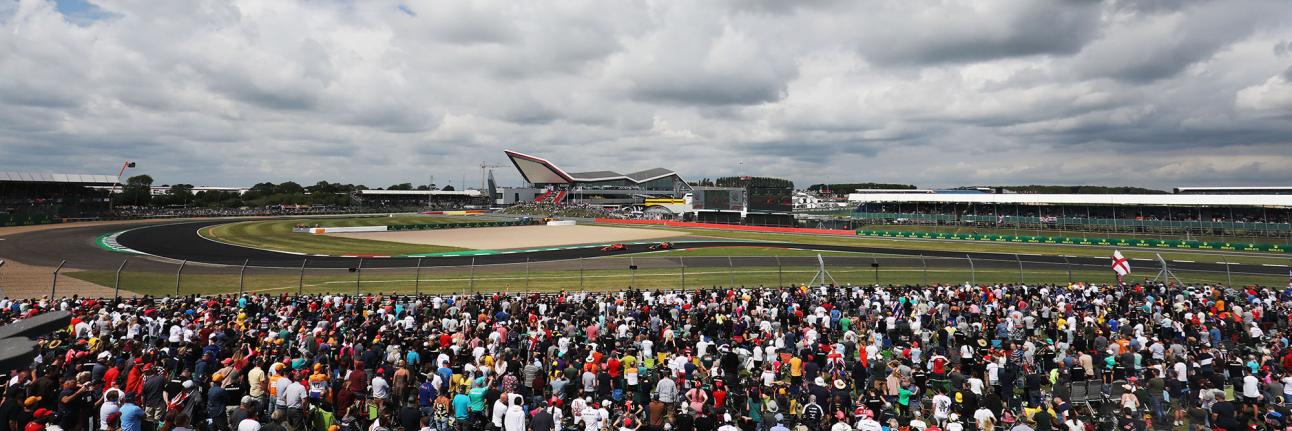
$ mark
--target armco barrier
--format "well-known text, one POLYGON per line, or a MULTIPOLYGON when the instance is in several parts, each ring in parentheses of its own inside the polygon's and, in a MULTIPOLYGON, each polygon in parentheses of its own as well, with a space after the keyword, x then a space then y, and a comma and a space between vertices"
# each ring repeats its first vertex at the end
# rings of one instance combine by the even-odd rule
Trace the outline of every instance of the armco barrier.
POLYGON ((535 220, 525 221, 521 220, 513 221, 474 221, 462 223, 421 224, 392 225, 387 226, 388 230, 393 231, 421 230, 434 229, 447 229, 464 228, 487 227, 520 226, 527 226, 541 223, 541 221, 535 220))
POLYGON ((1025 236, 961 233, 944 233, 872 230, 857 230, 856 234, 860 236, 954 240, 982 241, 1033 244, 1082 245, 1129 247, 1186 249, 1191 250, 1212 250, 1285 253, 1292 252, 1292 248, 1278 244, 1210 242, 1183 240, 1133 239, 1117 238, 1083 237, 1025 236))
POLYGON ((682 227, 697 228, 760 232, 785 233, 824 234, 833 235, 854 235, 852 230, 821 229, 756 226, 689 222, 665 220, 635 220, 619 219, 597 218, 596 223, 647 225, 655 225, 671 227, 682 227))

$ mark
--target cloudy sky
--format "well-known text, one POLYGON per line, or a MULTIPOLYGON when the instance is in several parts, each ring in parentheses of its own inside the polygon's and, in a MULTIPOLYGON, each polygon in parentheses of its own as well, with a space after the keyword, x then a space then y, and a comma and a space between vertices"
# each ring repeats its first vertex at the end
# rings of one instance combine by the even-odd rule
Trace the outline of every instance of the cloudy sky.
MULTIPOLYGON (((892 181, 931 187, 976 184, 1124 184, 1167 188, 1180 185, 1290 185, 1292 176, 1292 9, 1287 0, 983 0, 979 1, 681 0, 296 1, 288 0, 0 0, 0 170, 112 174, 127 158, 161 182, 243 186, 260 180, 312 182, 322 179, 382 186, 398 182, 479 183, 479 163, 506 164, 502 149, 516 149, 553 160, 568 170, 673 168, 689 179, 735 174, 783 176, 804 184, 823 181, 892 181)), ((520 178, 510 167, 497 172, 501 183, 516 184, 520 178)))

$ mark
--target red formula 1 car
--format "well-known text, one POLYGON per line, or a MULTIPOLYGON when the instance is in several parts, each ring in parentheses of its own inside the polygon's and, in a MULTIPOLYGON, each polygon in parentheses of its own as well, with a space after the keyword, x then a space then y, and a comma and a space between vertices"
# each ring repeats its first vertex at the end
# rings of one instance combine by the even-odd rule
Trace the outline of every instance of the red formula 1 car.
POLYGON ((621 251, 626 250, 626 246, 621 243, 616 243, 603 247, 602 250, 604 252, 610 252, 621 251))
POLYGON ((671 250, 673 247, 670 242, 661 242, 651 246, 649 248, 650 251, 665 250, 671 250))

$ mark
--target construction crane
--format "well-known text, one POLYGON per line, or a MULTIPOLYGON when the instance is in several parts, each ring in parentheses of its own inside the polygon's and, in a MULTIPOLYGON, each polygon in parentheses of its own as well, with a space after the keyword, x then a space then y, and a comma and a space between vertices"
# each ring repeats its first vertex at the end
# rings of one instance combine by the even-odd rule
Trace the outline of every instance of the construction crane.
POLYGON ((507 165, 492 165, 482 161, 480 166, 481 172, 481 182, 480 191, 487 191, 487 170, 495 168, 503 168, 507 165))

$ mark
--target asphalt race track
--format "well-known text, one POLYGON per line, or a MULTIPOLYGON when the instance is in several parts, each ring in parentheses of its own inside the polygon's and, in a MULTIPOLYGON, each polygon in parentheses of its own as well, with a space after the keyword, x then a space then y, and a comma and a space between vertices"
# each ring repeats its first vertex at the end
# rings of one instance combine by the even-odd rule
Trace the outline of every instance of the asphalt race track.
MULTIPOLYGON (((69 268, 92 270, 114 270, 125 260, 129 260, 128 271, 174 271, 179 260, 216 265, 241 265, 245 261, 252 267, 299 268, 306 259, 310 268, 352 268, 358 265, 358 258, 309 256, 260 250, 209 241, 196 234, 201 227, 232 222, 237 219, 202 220, 133 226, 117 225, 78 226, 8 235, 0 243, 0 257, 27 264, 53 267, 65 259, 69 268), (106 251, 95 245, 95 236, 134 228, 118 237, 119 244, 164 259, 158 259, 106 251)), ((885 267, 964 268, 971 257, 977 269, 1017 270, 1021 264, 1029 270, 1108 269, 1109 259, 1070 257, 1026 255, 975 252, 970 253, 873 247, 820 245, 777 242, 736 242, 715 240, 692 242, 674 242, 676 249, 693 248, 743 246, 882 254, 885 267)), ((530 262, 544 262, 567 269, 617 267, 622 261, 602 259, 578 260, 611 255, 635 255, 649 251, 647 245, 629 245, 626 251, 607 253, 597 247, 472 256, 430 257, 421 260, 424 267, 481 265, 530 262)), ((772 265, 767 257, 687 257, 683 258, 666 254, 646 254, 656 259, 636 259, 643 269, 651 267, 751 267, 772 265)), ((417 258, 368 258, 362 263, 365 268, 412 268, 417 265, 417 258)), ((1288 267, 1233 264, 1228 269, 1234 274, 1287 275, 1288 267)), ((1226 265, 1213 262, 1171 262, 1172 270, 1203 271, 1224 274, 1226 265)), ((827 266, 870 266, 871 256, 858 255, 854 257, 824 257, 827 266)), ((1157 270, 1155 262, 1134 262, 1137 277, 1153 275, 1157 270)), ((815 265, 815 257, 780 257, 785 266, 815 265)), ((189 265, 190 271, 219 270, 215 267, 203 269, 202 265, 189 265)))
MULTIPOLYGON (((347 268, 356 266, 358 258, 309 256, 254 249, 210 241, 196 234, 200 228, 230 222, 229 219, 156 225, 135 229, 118 236, 118 242, 126 247, 155 256, 178 260, 227 265, 239 265, 246 261, 250 266, 298 268, 307 257, 310 268, 347 268)), ((1109 259, 1031 255, 1020 255, 997 253, 914 250, 871 247, 803 244, 779 242, 734 242, 717 240, 676 243, 674 249, 743 246, 882 254, 896 257, 906 257, 906 261, 887 259, 888 264, 915 267, 924 264, 922 257, 972 258, 980 268, 1016 268, 1020 265, 1057 267, 1106 268, 1110 263, 1109 259)), ((452 266, 554 261, 573 261, 578 259, 647 252, 649 245, 629 245, 627 250, 612 253, 604 252, 598 247, 526 252, 522 253, 434 257, 422 259, 422 266, 452 266)), ((687 266, 749 266, 766 265, 766 258, 737 258, 733 261, 719 257, 686 257, 687 266)), ((417 258, 370 258, 364 260, 364 268, 411 268, 417 264, 417 258)), ((1274 266, 1231 264, 1228 269, 1235 274, 1256 274, 1287 275, 1287 268, 1274 266)), ((1211 262, 1172 262, 1172 270, 1226 272, 1225 265, 1211 262)), ((1139 262, 1140 273, 1157 270, 1151 262, 1139 262)), ((786 262, 793 260, 796 266, 815 259, 810 257, 786 258, 786 262)))

